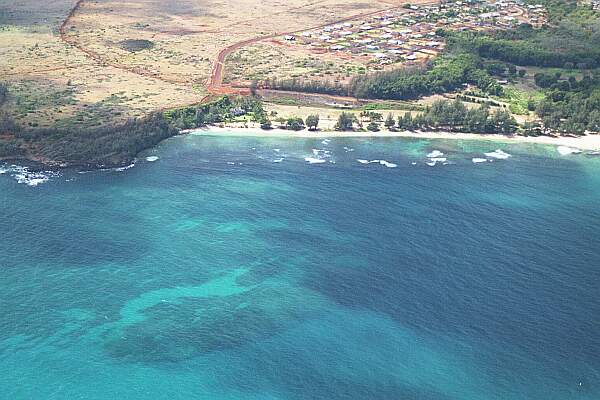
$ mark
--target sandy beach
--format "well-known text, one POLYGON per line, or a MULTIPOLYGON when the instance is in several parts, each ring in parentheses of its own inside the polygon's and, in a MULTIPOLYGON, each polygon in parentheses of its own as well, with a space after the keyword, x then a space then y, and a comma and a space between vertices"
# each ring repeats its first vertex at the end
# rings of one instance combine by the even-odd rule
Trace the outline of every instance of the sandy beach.
POLYGON ((510 143, 533 143, 545 145, 564 146, 566 152, 572 152, 576 150, 600 151, 600 135, 590 135, 578 137, 571 137, 563 136, 559 137, 541 136, 537 137, 523 136, 486 135, 480 134, 443 132, 439 131, 433 132, 414 132, 408 131, 394 132, 390 131, 364 132, 350 131, 346 132, 332 131, 310 131, 306 130, 300 131, 294 131, 279 129, 263 130, 258 127, 240 127, 232 126, 222 127, 213 126, 204 128, 182 131, 182 133, 211 136, 269 137, 314 138, 355 137, 359 138, 380 137, 386 137, 440 139, 474 140, 510 143))

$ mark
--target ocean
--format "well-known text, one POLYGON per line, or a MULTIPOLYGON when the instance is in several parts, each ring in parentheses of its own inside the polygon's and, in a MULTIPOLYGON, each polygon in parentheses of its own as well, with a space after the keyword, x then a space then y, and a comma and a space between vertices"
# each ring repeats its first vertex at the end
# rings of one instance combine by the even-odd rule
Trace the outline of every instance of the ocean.
POLYGON ((583 153, 561 155, 555 147, 475 141, 445 141, 410 139, 303 139, 214 137, 189 135, 172 138, 140 156, 134 166, 117 170, 27 173, 27 169, 0 163, 0 399, 131 399, 276 399, 537 400, 600 399, 600 158, 583 153))

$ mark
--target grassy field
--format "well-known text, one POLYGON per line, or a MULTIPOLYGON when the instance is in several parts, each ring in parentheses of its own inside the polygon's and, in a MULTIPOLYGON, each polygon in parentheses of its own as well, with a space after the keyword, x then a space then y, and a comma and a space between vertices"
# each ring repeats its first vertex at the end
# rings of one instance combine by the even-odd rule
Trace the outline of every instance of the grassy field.
POLYGON ((351 77, 360 73, 365 73, 367 69, 365 65, 352 60, 344 60, 332 53, 312 54, 301 48, 291 48, 280 42, 272 41, 258 43, 251 46, 245 47, 230 55, 226 60, 227 70, 226 68, 225 82, 239 85, 247 85, 252 81, 263 81, 267 79, 305 79, 344 83, 349 81, 351 77))

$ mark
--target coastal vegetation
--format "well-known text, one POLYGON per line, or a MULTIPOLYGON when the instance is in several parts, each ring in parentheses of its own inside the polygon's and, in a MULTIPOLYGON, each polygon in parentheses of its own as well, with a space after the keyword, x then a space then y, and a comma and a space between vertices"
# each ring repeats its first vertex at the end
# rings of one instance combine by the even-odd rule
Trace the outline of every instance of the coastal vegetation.
POLYGON ((0 141, 0 156, 23 156, 31 154, 39 161, 51 160, 58 163, 92 166, 113 165, 123 165, 128 163, 141 151, 156 144, 165 139, 176 134, 178 130, 167 121, 161 113, 154 113, 144 118, 129 120, 122 124, 84 129, 22 128, 9 121, 5 121, 4 124, 13 124, 10 130, 12 134, 10 139, 0 141))
POLYGON ((435 101, 426 112, 416 115, 414 118, 411 113, 407 113, 402 117, 398 118, 398 128, 405 130, 436 130, 441 129, 456 132, 467 132, 485 134, 502 134, 507 135, 514 134, 517 130, 517 123, 510 113, 505 110, 499 110, 491 112, 489 106, 485 105, 469 109, 459 100, 449 101, 445 100, 435 101))
POLYGON ((342 112, 338 118, 337 124, 335 126, 335 130, 340 131, 348 131, 353 130, 354 126, 354 125, 357 121, 357 119, 355 115, 351 113, 342 112))
POLYGON ((321 116, 312 114, 313 115, 309 115, 306 119, 306 125, 310 131, 316 131, 320 120, 320 117, 321 116))
POLYGON ((266 118, 266 113, 263 107, 262 101, 258 98, 250 96, 246 97, 234 97, 224 96, 209 103, 184 107, 166 111, 164 114, 167 121, 177 128, 183 130, 211 124, 215 124, 230 121, 236 117, 242 116, 246 116, 257 122, 263 122, 266 118))

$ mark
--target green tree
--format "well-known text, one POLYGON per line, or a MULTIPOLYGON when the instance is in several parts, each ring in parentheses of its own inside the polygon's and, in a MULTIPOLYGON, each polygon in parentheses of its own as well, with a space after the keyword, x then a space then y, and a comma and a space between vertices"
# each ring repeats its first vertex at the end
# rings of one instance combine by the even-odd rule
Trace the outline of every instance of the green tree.
POLYGON ((398 126, 400 129, 409 130, 409 131, 415 129, 413 118, 411 113, 407 112, 408 113, 405 113, 403 117, 398 116, 398 126))
POLYGON ((291 117, 287 119, 286 124, 286 128, 291 130, 298 131, 305 129, 304 120, 303 122, 302 118, 296 117, 291 117))
POLYGON ((380 113, 374 112, 370 112, 369 114, 369 118, 371 122, 379 122, 383 121, 383 115, 380 113))
POLYGON ((266 117, 265 117, 260 121, 260 125, 261 129, 265 130, 269 130, 272 129, 272 124, 270 120, 266 117))
POLYGON ((335 130, 340 131, 348 131, 353 130, 353 126, 356 121, 356 117, 354 114, 350 113, 342 112, 338 118, 338 120, 335 126, 335 130))
POLYGON ((389 113, 386 119, 384 124, 387 129, 389 130, 393 130, 394 129, 396 124, 393 115, 390 113, 389 113))
POLYGON ((320 118, 319 115, 308 115, 305 122, 306 122, 306 125, 310 131, 314 131, 317 129, 319 122, 320 118))
POLYGON ((371 131, 372 132, 376 132, 380 131, 380 129, 379 124, 373 121, 374 122, 370 122, 367 126, 367 130, 371 131))

